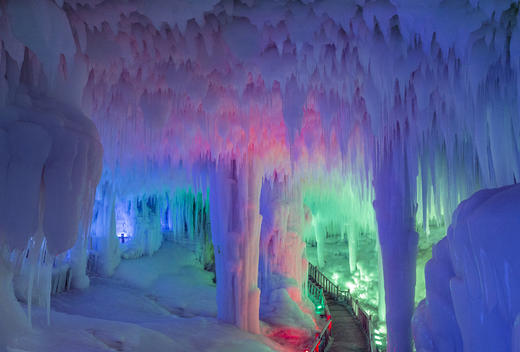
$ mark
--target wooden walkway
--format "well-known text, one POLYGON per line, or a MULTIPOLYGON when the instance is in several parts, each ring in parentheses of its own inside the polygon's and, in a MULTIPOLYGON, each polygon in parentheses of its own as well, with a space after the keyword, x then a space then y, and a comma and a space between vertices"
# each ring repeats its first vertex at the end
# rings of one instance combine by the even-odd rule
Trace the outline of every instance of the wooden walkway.
POLYGON ((343 305, 338 303, 329 294, 325 294, 329 309, 332 316, 332 334, 334 341, 328 352, 365 352, 370 350, 368 344, 367 338, 361 329, 357 320, 353 315, 348 308, 343 305))

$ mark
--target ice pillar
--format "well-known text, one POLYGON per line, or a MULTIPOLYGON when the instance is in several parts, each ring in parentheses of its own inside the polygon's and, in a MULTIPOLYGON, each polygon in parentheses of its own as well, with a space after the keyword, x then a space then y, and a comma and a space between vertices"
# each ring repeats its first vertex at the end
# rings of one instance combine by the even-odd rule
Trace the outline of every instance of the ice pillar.
MULTIPOLYGON (((351 229, 347 229, 348 251, 349 249, 349 265, 350 273, 352 274, 356 271, 357 261, 357 232, 355 232, 351 229)), ((346 227, 345 225, 344 228, 346 227)))
POLYGON ((376 198, 373 204, 376 213, 381 251, 385 289, 386 317, 388 336, 387 352, 412 352, 412 340, 411 321, 414 308, 414 297, 418 235, 415 230, 415 214, 416 210, 415 195, 416 184, 415 180, 417 169, 413 158, 408 158, 407 153, 397 142, 393 145, 386 145, 379 159, 375 174, 374 183, 376 198))
POLYGON ((253 159, 249 156, 244 158, 239 165, 235 159, 231 161, 221 160, 212 169, 210 176, 210 207, 211 229, 214 247, 217 287, 218 319, 233 324, 244 330, 254 333, 260 333, 259 316, 260 291, 258 287, 258 272, 260 231, 262 219, 259 210, 259 200, 261 184, 261 176, 253 159))
POLYGON ((91 225, 91 241, 92 245, 90 251, 95 259, 95 263, 90 269, 104 276, 108 276, 112 275, 115 269, 120 264, 121 256, 119 245, 119 241, 116 232, 115 200, 116 196, 113 184, 109 181, 109 177, 106 174, 103 181, 98 186, 94 207, 92 224, 91 225))
MULTIPOLYGON (((260 242, 260 283, 262 291, 262 302, 269 299, 272 291, 282 288, 288 291, 291 298, 296 302, 302 302, 302 289, 307 277, 307 261, 304 257, 305 243, 300 235, 303 221, 303 207, 300 190, 295 187, 289 189, 288 182, 279 180, 275 178, 271 181, 264 181, 261 198, 261 213, 263 218, 260 242)), ((281 307, 277 313, 283 314, 281 307)))
POLYGON ((323 243, 325 235, 324 229, 320 226, 321 224, 320 219, 321 221, 320 215, 318 212, 317 214, 313 216, 312 224, 314 233, 315 235, 317 250, 317 255, 318 267, 323 268, 325 264, 324 255, 324 248, 323 243))

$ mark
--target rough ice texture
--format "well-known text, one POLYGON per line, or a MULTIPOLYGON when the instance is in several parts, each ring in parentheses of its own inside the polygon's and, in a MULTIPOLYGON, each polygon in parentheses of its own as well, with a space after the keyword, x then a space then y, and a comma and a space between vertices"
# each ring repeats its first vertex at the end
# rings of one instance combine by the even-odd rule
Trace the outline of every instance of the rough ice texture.
POLYGON ((115 192, 113 185, 104 175, 97 188, 96 197, 94 204, 90 236, 91 240, 91 244, 89 249, 90 261, 89 270, 97 273, 103 276, 108 276, 112 275, 115 269, 119 264, 121 260, 121 251, 116 231, 115 192))
POLYGON ((514 185, 495 189, 482 190, 460 204, 454 213, 447 237, 434 247, 432 260, 427 264, 426 271, 427 297, 419 306, 414 316, 414 334, 417 351, 515 351, 519 348, 518 319, 520 311, 519 291, 520 287, 519 274, 520 269, 517 248, 520 219, 520 185, 514 185))
POLYGON ((260 212, 262 216, 262 223, 260 240, 259 285, 261 291, 260 318, 274 325, 307 329, 311 333, 316 326, 306 308, 307 298, 306 290, 307 274, 307 262, 304 258, 305 245, 301 232, 301 224, 303 213, 301 193, 298 189, 292 190, 286 179, 280 181, 276 176, 271 180, 265 179, 262 184, 260 200, 260 212))
MULTIPOLYGON (((59 0, 9 0, 1 10, 0 106, 29 106, 30 102, 19 83, 30 84, 32 91, 63 100, 70 98, 94 121, 105 149, 104 166, 113 173, 115 186, 138 195, 133 185, 163 186, 181 163, 193 179, 201 177, 192 166, 203 156, 240 160, 253 147, 262 163, 253 188, 259 190, 262 176, 272 174, 274 169, 297 179, 314 178, 330 171, 354 175, 365 194, 372 192, 371 180, 379 177, 384 148, 396 142, 396 135, 406 136, 402 143, 410 162, 393 175, 394 180, 379 188, 388 200, 408 192, 407 206, 418 202, 417 215, 425 229, 429 222, 447 223, 458 202, 480 188, 507 185, 520 178, 519 36, 518 3, 509 0, 379 1, 168 1, 59 0), (419 193, 413 180, 419 174, 419 193)), ((32 154, 31 160, 17 160, 12 166, 19 179, 5 178, 15 186, 26 185, 15 198, 12 187, 2 198, 12 201, 11 213, 24 214, 24 224, 2 220, 2 226, 21 235, 10 239, 19 249, 25 245, 38 220, 39 181, 47 155, 55 150, 53 142, 69 143, 73 135, 55 135, 39 125, 15 128, 0 140, 15 155, 32 154), (11 139, 15 136, 33 142, 19 145, 11 139)), ((63 230, 75 224, 75 202, 67 196, 59 197, 59 184, 66 176, 49 167, 50 203, 72 210, 58 227, 51 209, 43 222, 60 240, 49 240, 50 251, 61 251, 70 246, 74 238, 63 230)), ((91 155, 79 141, 76 148, 65 148, 55 163, 69 166, 76 159, 78 172, 87 166, 91 155), (89 157, 70 158, 74 149, 89 157)), ((415 244, 415 238, 406 211, 401 224, 377 224, 392 245, 392 233, 401 233, 400 241, 415 244)), ((413 297, 412 287, 405 281, 394 287, 413 297)), ((85 262, 84 243, 78 244, 79 263, 85 262)), ((69 185, 74 190, 83 189, 81 176, 69 185)), ((395 311, 396 316, 409 316, 409 305, 395 311)), ((381 253, 392 251, 390 245, 381 244, 381 253)), ((404 270, 411 271, 414 261, 410 259, 404 270)), ((222 227, 220 234, 233 233, 222 227)), ((401 151, 395 148, 396 159, 401 151)))
POLYGON ((250 157, 241 160, 228 162, 223 160, 210 171, 210 212, 212 231, 212 239, 215 250, 215 259, 217 282, 217 294, 218 316, 221 320, 234 324, 247 331, 254 333, 260 333, 259 313, 260 299, 260 291, 258 287, 258 272, 260 232, 262 220, 259 209, 261 178, 258 167, 250 157))

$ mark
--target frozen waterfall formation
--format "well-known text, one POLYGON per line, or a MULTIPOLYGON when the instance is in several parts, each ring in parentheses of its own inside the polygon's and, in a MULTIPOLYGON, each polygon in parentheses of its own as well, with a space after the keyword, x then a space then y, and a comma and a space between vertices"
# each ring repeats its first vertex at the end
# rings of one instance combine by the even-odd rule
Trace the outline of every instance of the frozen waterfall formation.
MULTIPOLYGON (((519 2, 510 0, 297 0, 4 0, 0 2, 0 284, 0 311, 13 317, 11 323, 0 322, 0 343, 4 343, 30 326, 14 295, 30 304, 33 299, 48 307, 52 266, 70 265, 75 287, 88 287, 86 269, 109 276, 122 258, 153 254, 165 237, 194 244, 207 268, 216 270, 218 318, 251 332, 260 333, 260 319, 283 324, 286 306, 304 307, 306 271, 305 242, 316 244, 319 267, 332 262, 325 248, 333 233, 348 243, 348 270, 353 288, 366 287, 365 298, 386 326, 388 351, 412 351, 412 331, 419 351, 462 351, 519 350, 516 246, 520 215, 518 187, 482 191, 455 208, 479 189, 509 186, 520 178, 520 39, 519 2), (435 241, 432 229, 446 229, 454 215, 448 236, 433 248, 433 258, 426 268, 426 297, 413 314, 424 280, 419 259, 435 241)), ((311 319, 302 312, 299 322, 311 319)))

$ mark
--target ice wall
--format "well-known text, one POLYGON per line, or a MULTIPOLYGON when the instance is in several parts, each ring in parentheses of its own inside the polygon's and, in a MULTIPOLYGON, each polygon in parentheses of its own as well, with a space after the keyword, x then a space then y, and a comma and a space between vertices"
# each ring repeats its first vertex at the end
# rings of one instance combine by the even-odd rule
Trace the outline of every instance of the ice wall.
POLYGON ((520 225, 520 186, 515 185, 506 187, 479 191, 459 205, 454 213, 447 237, 434 247, 434 256, 426 267, 427 297, 419 306, 414 316, 414 337, 418 351, 487 351, 491 350, 514 351, 518 348, 517 324, 519 311, 517 290, 520 286, 517 278, 518 262, 515 246, 520 225))

